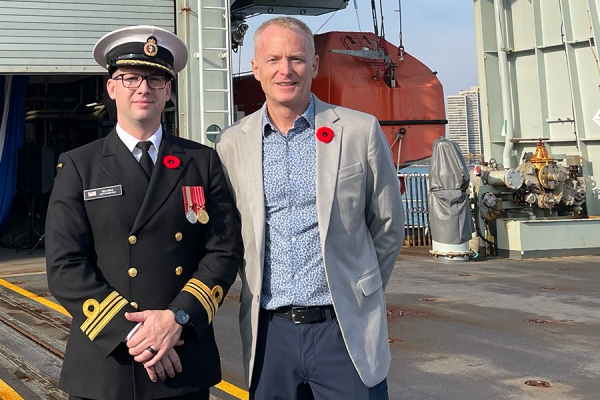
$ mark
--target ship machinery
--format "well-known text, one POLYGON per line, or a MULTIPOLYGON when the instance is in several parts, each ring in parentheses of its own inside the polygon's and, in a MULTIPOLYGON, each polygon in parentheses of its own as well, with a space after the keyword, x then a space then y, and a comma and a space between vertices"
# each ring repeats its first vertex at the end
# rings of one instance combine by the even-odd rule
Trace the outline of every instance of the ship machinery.
MULTIPOLYGON (((537 139, 535 152, 524 152, 521 164, 515 168, 505 168, 493 158, 470 169, 470 184, 468 192, 474 212, 475 225, 480 236, 494 248, 494 239, 497 235, 495 221, 499 219, 524 220, 573 219, 585 215, 586 183, 581 173, 582 161, 580 155, 567 155, 563 157, 551 157, 544 144, 545 139, 537 139)), ((512 139, 519 142, 525 139, 512 139)))

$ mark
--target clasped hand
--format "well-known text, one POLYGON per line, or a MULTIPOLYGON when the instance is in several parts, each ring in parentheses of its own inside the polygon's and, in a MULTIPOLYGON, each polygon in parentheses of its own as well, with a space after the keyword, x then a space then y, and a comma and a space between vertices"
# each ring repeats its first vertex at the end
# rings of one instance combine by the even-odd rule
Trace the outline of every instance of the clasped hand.
POLYGON ((156 383, 157 379, 165 380, 167 376, 171 378, 182 371, 182 366, 178 354, 173 347, 182 345, 184 341, 179 339, 181 334, 182 326, 175 322, 172 312, 169 310, 149 310, 145 311, 125 314, 126 319, 133 322, 142 323, 138 329, 126 343, 129 350, 129 354, 133 356, 135 361, 143 364, 151 380, 156 383), (150 348, 154 351, 147 350, 150 348))

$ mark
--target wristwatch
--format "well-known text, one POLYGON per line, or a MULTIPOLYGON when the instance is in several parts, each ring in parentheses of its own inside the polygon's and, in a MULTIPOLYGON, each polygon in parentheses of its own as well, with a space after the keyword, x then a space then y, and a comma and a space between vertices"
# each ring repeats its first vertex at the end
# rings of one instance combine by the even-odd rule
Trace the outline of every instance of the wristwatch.
POLYGON ((191 321, 189 315, 182 309, 175 306, 169 306, 168 308, 173 312, 174 318, 176 322, 180 325, 184 327, 190 325, 191 321))

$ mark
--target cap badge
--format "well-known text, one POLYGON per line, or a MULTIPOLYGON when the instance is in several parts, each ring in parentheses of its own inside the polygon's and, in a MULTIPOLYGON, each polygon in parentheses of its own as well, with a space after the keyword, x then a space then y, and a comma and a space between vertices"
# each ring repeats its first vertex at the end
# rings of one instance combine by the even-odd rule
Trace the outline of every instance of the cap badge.
POLYGON ((153 57, 157 55, 158 51, 158 47, 156 38, 151 36, 147 40, 145 44, 143 49, 146 56, 153 57))

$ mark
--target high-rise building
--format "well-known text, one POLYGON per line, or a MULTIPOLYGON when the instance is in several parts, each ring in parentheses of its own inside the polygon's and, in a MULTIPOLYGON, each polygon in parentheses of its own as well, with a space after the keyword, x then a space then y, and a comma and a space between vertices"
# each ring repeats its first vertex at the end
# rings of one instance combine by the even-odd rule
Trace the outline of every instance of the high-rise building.
POLYGON ((447 96, 448 137, 451 140, 457 142, 461 151, 467 162, 476 160, 481 158, 483 154, 483 144, 481 124, 480 97, 478 87, 471 87, 471 90, 460 90, 458 95, 453 95, 447 96))

